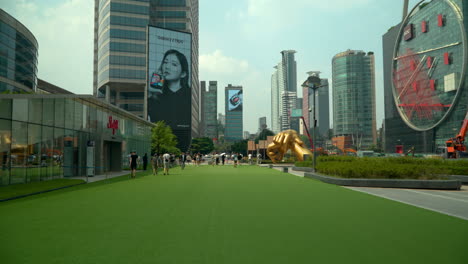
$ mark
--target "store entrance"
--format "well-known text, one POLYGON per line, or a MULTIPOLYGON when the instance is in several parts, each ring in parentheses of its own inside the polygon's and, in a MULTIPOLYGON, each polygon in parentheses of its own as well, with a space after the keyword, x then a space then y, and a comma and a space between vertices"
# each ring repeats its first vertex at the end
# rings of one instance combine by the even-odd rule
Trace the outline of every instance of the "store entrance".
POLYGON ((105 172, 120 171, 122 170, 122 162, 121 158, 122 156, 122 143, 120 142, 108 141, 104 141, 103 150, 103 164, 104 170, 105 172))

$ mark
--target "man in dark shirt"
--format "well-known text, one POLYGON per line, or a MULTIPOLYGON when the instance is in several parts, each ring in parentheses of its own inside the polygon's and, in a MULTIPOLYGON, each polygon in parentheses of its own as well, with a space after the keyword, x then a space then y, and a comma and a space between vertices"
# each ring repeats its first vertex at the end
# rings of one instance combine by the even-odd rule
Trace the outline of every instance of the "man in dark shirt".
POLYGON ((135 178, 136 176, 137 162, 139 157, 136 153, 136 151, 132 151, 131 154, 130 159, 129 157, 130 168, 132 172, 132 178, 135 178))
POLYGON ((143 170, 146 171, 148 160, 147 153, 144 154, 146 155, 144 155, 142 160, 143 162, 143 170))

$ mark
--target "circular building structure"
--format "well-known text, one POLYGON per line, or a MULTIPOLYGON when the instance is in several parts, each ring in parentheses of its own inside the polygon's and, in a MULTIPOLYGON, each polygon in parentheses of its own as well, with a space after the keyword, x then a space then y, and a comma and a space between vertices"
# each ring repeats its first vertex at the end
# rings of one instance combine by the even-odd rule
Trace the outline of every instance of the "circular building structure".
POLYGON ((37 41, 33 34, 22 24, 2 9, 0 9, 0 94, 11 93, 22 93, 35 92, 37 84, 38 45, 37 41))

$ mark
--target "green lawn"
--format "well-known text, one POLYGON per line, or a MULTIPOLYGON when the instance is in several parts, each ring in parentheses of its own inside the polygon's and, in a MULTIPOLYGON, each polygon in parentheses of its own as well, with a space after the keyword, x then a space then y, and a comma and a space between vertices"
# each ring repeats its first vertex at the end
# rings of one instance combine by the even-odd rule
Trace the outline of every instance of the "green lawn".
POLYGON ((149 175, 132 180, 122 177, 92 184, 88 184, 0 204, 0 258, 2 263, 184 263, 231 263, 235 264, 256 263, 468 263, 468 221, 312 180, 298 177, 270 169, 251 166, 231 167, 189 166, 184 170, 172 169, 170 175, 149 175))
POLYGON ((84 180, 76 179, 56 179, 50 180, 37 182, 33 182, 22 184, 14 184, 6 186, 0 186, 0 200, 17 197, 19 196, 31 194, 39 192, 51 190, 84 183, 86 182, 84 180))

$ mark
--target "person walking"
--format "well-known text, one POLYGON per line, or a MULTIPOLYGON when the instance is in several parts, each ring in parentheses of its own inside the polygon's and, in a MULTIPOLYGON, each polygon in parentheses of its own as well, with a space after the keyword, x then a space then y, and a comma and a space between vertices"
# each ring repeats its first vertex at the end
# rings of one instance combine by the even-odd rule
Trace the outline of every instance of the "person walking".
POLYGON ((224 152, 221 156, 222 165, 226 164, 225 163, 225 159, 226 157, 224 152))
POLYGON ((238 153, 238 158, 237 156, 238 160, 238 164, 240 167, 241 162, 243 159, 243 155, 240 153, 238 153))
POLYGON ((184 170, 185 166, 185 162, 187 161, 187 154, 186 156, 185 152, 182 152, 180 160, 180 165, 182 170, 184 170))
POLYGON ((238 167, 237 166, 238 161, 238 157, 237 153, 234 153, 233 156, 234 168, 238 167))
POLYGON ((148 158, 147 153, 145 153, 142 159, 143 163, 143 170, 146 171, 148 162, 148 158))
POLYGON ((166 153, 163 156, 163 164, 164 170, 163 175, 169 175, 170 160, 171 156, 170 154, 166 153))
POLYGON ((136 168, 137 170, 139 156, 136 153, 136 151, 132 151, 130 156, 129 159, 129 163, 131 171, 131 177, 134 178, 136 177, 136 168))
POLYGON ((259 152, 257 155, 257 165, 261 164, 262 160, 262 156, 259 152))
POLYGON ((252 155, 250 152, 248 155, 248 159, 249 165, 252 165, 252 155))
POLYGON ((157 153, 155 153, 152 158, 151 161, 153 171, 153 175, 157 175, 158 173, 158 168, 160 165, 160 159, 157 153))

